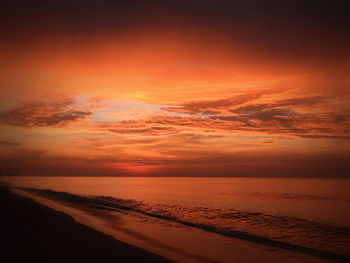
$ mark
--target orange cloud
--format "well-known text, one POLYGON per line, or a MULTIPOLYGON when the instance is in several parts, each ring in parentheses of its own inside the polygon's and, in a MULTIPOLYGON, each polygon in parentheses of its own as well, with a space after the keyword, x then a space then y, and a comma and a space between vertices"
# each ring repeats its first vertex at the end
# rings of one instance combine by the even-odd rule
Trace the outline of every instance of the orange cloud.
POLYGON ((61 126, 79 120, 84 119, 92 113, 88 111, 76 110, 75 108, 74 110, 72 101, 68 100, 62 101, 48 101, 44 102, 42 101, 25 103, 23 106, 13 109, 5 111, 0 112, 0 123, 15 126, 31 127, 38 126, 61 126))
POLYGON ((328 96, 313 96, 289 98, 280 100, 278 95, 275 99, 269 94, 269 103, 264 103, 257 101, 266 95, 258 94, 239 95, 225 99, 189 102, 178 106, 164 107, 163 110, 178 113, 183 116, 175 116, 168 115, 119 122, 103 128, 110 132, 124 134, 157 135, 167 135, 185 132, 194 131, 198 133, 205 132, 225 133, 223 134, 234 133, 254 132, 257 134, 283 134, 291 136, 299 136, 305 138, 319 138, 340 139, 347 139, 346 133, 348 133, 350 121, 349 108, 345 103, 344 107, 334 106, 340 98, 328 96), (200 113, 200 117, 195 115, 200 113))

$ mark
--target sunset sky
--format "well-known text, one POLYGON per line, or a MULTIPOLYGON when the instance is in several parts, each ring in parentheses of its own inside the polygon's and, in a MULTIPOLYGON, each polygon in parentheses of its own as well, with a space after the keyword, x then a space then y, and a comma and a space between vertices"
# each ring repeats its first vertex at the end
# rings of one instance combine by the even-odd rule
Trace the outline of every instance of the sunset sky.
POLYGON ((0 90, 0 167, 3 172, 25 175, 106 176, 257 176, 346 177, 350 175, 350 22, 348 10, 340 1, 267 1, 252 0, 226 1, 74 1, 6 1, 0 5, 0 90))

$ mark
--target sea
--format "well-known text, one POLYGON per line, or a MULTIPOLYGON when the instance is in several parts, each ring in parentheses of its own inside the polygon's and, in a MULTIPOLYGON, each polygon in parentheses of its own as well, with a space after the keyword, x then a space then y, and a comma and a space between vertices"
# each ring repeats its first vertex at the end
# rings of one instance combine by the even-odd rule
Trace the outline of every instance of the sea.
POLYGON ((14 176, 0 178, 1 182, 8 184, 15 193, 26 196, 71 216, 77 221, 125 242, 145 249, 177 262, 350 262, 350 179, 282 178, 230 178, 208 177, 48 177, 34 177, 14 176))

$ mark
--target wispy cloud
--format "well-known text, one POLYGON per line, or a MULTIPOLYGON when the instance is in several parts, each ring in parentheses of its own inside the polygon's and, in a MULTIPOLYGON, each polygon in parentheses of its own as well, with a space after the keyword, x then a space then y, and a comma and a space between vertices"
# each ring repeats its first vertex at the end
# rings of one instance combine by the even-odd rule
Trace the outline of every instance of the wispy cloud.
POLYGON ((10 146, 8 147, 17 146, 21 146, 22 144, 17 142, 5 141, 0 141, 0 145, 3 146, 10 146))
POLYGON ((349 126, 350 119, 346 105, 343 107, 334 107, 332 103, 339 98, 327 96, 310 96, 282 99, 270 97, 269 103, 263 102, 263 95, 259 93, 251 95, 241 95, 219 100, 215 100, 197 101, 166 108, 163 108, 168 111, 174 111, 184 113, 184 116, 175 116, 167 115, 137 119, 115 123, 110 127, 106 129, 110 132, 125 134, 135 134, 151 136, 156 135, 165 135, 174 134, 191 131, 201 132, 232 133, 254 132, 258 134, 281 134, 311 139, 350 139, 346 135, 349 131, 349 126))
POLYGON ((29 102, 25 103, 21 106, 10 110, 0 112, 0 123, 9 125, 14 126, 29 127, 40 126, 56 126, 63 125, 86 118, 87 117, 92 114, 90 111, 76 109, 72 100, 59 100, 41 101, 29 102))
POLYGON ((169 111, 185 113, 192 114, 198 114, 211 115, 220 114, 220 109, 225 109, 229 108, 233 106, 241 105, 248 102, 255 100, 261 97, 264 94, 260 92, 261 93, 250 94, 238 95, 224 99, 215 100, 211 100, 195 101, 182 104, 175 107, 165 107, 162 109, 169 111))

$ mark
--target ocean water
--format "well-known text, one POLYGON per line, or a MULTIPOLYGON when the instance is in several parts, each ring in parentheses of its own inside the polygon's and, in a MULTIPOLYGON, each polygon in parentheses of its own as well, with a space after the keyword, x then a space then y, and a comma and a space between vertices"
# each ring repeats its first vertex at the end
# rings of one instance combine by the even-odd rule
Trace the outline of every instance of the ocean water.
POLYGON ((118 239, 144 248, 168 258, 180 262, 327 262, 331 261, 350 262, 350 179, 250 178, 183 178, 133 177, 2 177, 0 180, 11 184, 15 192, 28 196, 53 208, 72 215, 77 221, 89 225, 118 239))

